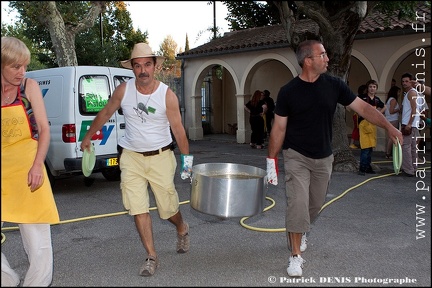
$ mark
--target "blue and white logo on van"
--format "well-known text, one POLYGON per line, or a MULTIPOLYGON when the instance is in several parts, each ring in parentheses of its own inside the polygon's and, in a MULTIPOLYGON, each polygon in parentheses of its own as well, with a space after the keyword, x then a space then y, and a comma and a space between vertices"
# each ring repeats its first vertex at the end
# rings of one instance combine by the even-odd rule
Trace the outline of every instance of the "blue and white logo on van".
MULTIPOLYGON (((100 145, 105 145, 115 126, 116 125, 104 125, 101 130, 94 134, 91 140, 101 140, 100 145)), ((82 140, 87 132, 91 125, 92 121, 88 120, 84 121, 82 121, 82 123, 78 141, 82 141, 82 140)))
POLYGON ((47 88, 43 88, 45 89, 41 89, 42 95, 44 98, 49 89, 47 88))

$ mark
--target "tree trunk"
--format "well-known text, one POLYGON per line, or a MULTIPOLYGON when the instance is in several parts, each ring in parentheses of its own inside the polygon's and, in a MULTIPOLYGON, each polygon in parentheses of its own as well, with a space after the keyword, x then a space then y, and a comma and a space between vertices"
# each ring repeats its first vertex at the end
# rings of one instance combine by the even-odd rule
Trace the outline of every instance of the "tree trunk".
POLYGON ((44 24, 48 29, 54 47, 53 48, 55 52, 57 63, 59 67, 78 65, 75 49, 75 38, 76 34, 93 26, 96 19, 105 9, 105 1, 92 1, 90 10, 79 23, 73 23, 65 24, 63 18, 57 8, 55 1, 40 2, 40 4, 44 5, 39 17, 40 22, 44 24))
POLYGON ((333 138, 332 145, 334 157, 333 171, 350 172, 358 171, 359 168, 358 159, 355 158, 352 152, 349 147, 348 135, 346 130, 345 107, 339 104, 338 104, 336 108, 336 112, 334 116, 333 123, 333 138))
POLYGON ((54 50, 56 55, 56 60, 59 67, 70 66, 74 66, 78 65, 77 59, 75 51, 75 34, 73 34, 69 31, 66 31, 66 27, 62 17, 57 9, 56 5, 54 1, 48 1, 46 5, 47 7, 46 27, 48 28, 53 45, 54 50))
MULTIPOLYGON (((336 2, 332 1, 327 2, 305 1, 295 1, 298 15, 303 14, 308 18, 316 22, 320 30, 316 32, 315 39, 321 39, 330 59, 328 69, 328 73, 341 78, 342 80, 346 81, 350 65, 351 53, 355 35, 361 23, 366 15, 367 1, 336 2)), ((332 146, 335 159, 334 164, 334 171, 339 171, 352 172, 358 170, 358 163, 349 147, 348 134, 346 128, 345 108, 338 103, 333 122, 333 131, 332 146)), ((280 12, 282 21, 292 48, 295 50, 298 43, 306 38, 311 39, 311 35, 297 35, 293 31, 294 19, 289 12, 288 1, 276 1, 274 2, 280 12), (300 41, 292 41, 298 39, 300 41)), ((314 31, 307 31, 308 34, 314 33, 314 31)))
MULTIPOLYGON (((328 72, 333 75, 337 76, 346 81, 351 61, 351 55, 354 38, 362 20, 359 14, 349 9, 339 17, 332 18, 331 25, 333 28, 325 31, 322 35, 324 44, 329 54, 330 60, 328 72)), ((334 117, 333 128, 333 140, 332 144, 335 161, 334 162, 334 170, 343 172, 354 171, 358 171, 358 163, 349 147, 349 141, 347 135, 345 109, 342 105, 338 104, 334 117)))

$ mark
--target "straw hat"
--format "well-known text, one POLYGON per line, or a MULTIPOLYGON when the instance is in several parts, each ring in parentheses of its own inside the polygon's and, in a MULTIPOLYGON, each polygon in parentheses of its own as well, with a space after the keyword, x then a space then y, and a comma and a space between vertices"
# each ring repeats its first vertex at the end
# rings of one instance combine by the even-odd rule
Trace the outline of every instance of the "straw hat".
POLYGON ((135 43, 133 50, 132 50, 130 59, 122 61, 121 60, 121 65, 125 68, 132 69, 131 60, 137 58, 157 57, 156 58, 156 66, 158 66, 162 64, 165 59, 166 58, 162 56, 158 56, 153 53, 150 47, 147 43, 137 43, 136 45, 135 43))

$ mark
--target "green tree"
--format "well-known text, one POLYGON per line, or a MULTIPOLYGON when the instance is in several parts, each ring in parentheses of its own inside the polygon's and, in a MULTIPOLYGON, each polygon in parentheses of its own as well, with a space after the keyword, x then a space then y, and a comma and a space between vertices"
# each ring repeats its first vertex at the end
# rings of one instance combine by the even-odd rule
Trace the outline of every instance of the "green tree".
POLYGON ((159 55, 164 56, 165 58, 163 65, 164 68, 168 68, 175 64, 178 61, 174 58, 177 52, 177 44, 171 35, 169 35, 164 38, 159 48, 159 55))
POLYGON ((189 51, 190 50, 189 43, 188 35, 186 33, 185 46, 185 51, 189 51))
POLYGON ((25 27, 24 36, 36 43, 40 49, 52 53, 39 54, 40 61, 51 67, 56 66, 87 65, 103 65, 118 66, 119 61, 126 59, 130 56, 130 51, 136 42, 146 42, 147 34, 140 31, 134 31, 129 13, 123 1, 43 1, 39 2, 19 1, 11 1, 8 6, 18 12, 18 19, 25 27))
POLYGON ((229 13, 225 19, 229 22, 230 30, 238 30, 256 27, 260 27, 265 26, 279 24, 281 23, 278 8, 270 2, 271 3, 267 3, 263 1, 222 1, 227 7, 229 13))
POLYGON ((35 2, 23 1, 11 1, 9 5, 17 11, 19 15, 18 18, 25 24, 27 29, 25 33, 28 38, 36 40, 36 43, 41 43, 47 47, 52 47, 54 53, 57 66, 67 66, 78 65, 75 49, 75 38, 77 34, 92 27, 96 18, 105 10, 106 2, 102 1, 86 2, 76 2, 70 1, 66 2, 44 1, 35 2))
POLYGON ((178 48, 177 49, 177 44, 174 40, 171 35, 167 35, 162 42, 157 53, 159 55, 165 57, 165 61, 162 65, 162 69, 158 73, 158 79, 164 82, 171 83, 175 77, 176 78, 181 77, 181 61, 175 59, 176 54, 180 52, 178 48))
MULTIPOLYGON (((218 26, 217 27, 215 18, 216 16, 216 1, 210 1, 206 3, 208 4, 206 5, 213 5, 214 17, 213 22, 213 26, 209 26, 207 29, 199 31, 197 36, 196 37, 196 41, 198 41, 201 37, 209 32, 211 36, 209 36, 208 41, 209 42, 214 39, 222 37, 221 29, 222 28, 218 26)), ((220 1, 223 2, 229 2, 227 1, 220 1)))
MULTIPOLYGON (((411 19, 415 14, 415 9, 420 3, 426 3, 430 8, 430 1, 393 1, 388 2, 368 1, 266 1, 267 5, 256 2, 242 1, 223 1, 227 6, 230 15, 226 18, 230 22, 230 26, 234 30, 281 23, 286 32, 287 40, 294 51, 298 44, 305 39, 317 39, 322 41, 331 60, 328 67, 328 72, 346 81, 349 69, 354 38, 362 22, 368 14, 375 10, 382 12, 389 16, 396 16, 411 19), (314 21, 319 28, 314 31, 297 33, 295 27, 301 26, 304 18, 314 21), (278 12, 279 21, 276 17, 275 6, 278 12)), ((357 162, 348 146, 348 140, 346 136, 345 108, 338 104, 333 124, 333 150, 335 158, 334 171, 357 171, 357 162)))
POLYGON ((39 55, 45 52, 35 45, 33 41, 24 36, 24 26, 20 23, 16 23, 16 26, 11 25, 7 25, 2 23, 1 28, 1 35, 6 36, 15 37, 23 41, 29 49, 31 54, 31 59, 30 63, 27 68, 28 71, 36 70, 41 69, 47 68, 47 66, 39 60, 39 55))
POLYGON ((147 42, 147 32, 143 33, 138 29, 136 32, 133 28, 130 15, 124 2, 113 2, 112 5, 107 5, 105 13, 101 14, 95 22, 94 26, 78 35, 76 39, 76 52, 79 65, 90 65, 119 66, 119 61, 130 58, 130 52, 134 44, 140 42, 147 42))

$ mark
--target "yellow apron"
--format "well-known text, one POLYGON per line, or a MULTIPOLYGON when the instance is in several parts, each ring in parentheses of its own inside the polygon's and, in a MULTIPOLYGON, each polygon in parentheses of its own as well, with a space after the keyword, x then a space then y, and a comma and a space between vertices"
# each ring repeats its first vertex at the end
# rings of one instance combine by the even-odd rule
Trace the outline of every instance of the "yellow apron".
POLYGON ((38 144, 37 140, 32 139, 28 117, 19 95, 20 101, 16 104, 1 107, 1 212, 1 222, 26 223, 43 223, 54 224, 59 222, 59 215, 45 167, 44 168, 44 181, 41 187, 32 192, 27 183, 28 173, 33 164, 37 150, 38 144))
POLYGON ((361 149, 372 148, 376 147, 377 137, 377 130, 376 125, 372 124, 365 119, 360 122, 359 126, 359 130, 360 138, 359 140, 361 149))

